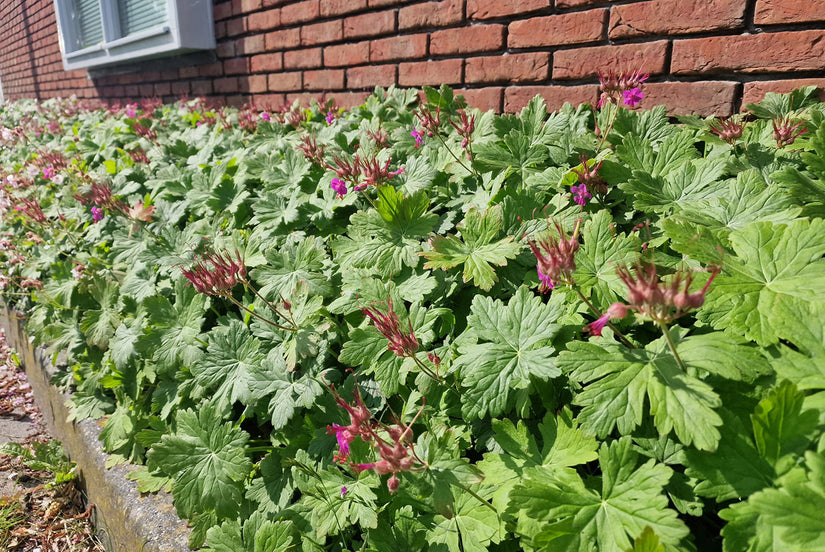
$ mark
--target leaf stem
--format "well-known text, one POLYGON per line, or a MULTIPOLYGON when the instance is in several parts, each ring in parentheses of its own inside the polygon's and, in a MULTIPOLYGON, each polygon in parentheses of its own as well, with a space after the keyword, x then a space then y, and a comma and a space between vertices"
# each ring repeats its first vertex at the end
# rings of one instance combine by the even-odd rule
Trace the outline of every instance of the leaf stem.
POLYGON ((662 321, 656 321, 666 339, 668 345, 677 363, 685 372, 687 369, 684 363, 678 354, 675 344, 670 334, 668 326, 666 322, 662 321))
POLYGON ((269 324, 277 328, 288 331, 297 331, 297 328, 292 328, 281 325, 258 314, 245 306, 238 301, 232 296, 227 294, 222 296, 230 300, 234 304, 260 320, 269 324))
POLYGON ((445 148, 456 161, 456 162, 466 170, 477 177, 480 175, 472 168, 466 166, 462 160, 453 152, 444 139, 440 134, 441 133, 436 132, 435 134, 443 144, 445 148))

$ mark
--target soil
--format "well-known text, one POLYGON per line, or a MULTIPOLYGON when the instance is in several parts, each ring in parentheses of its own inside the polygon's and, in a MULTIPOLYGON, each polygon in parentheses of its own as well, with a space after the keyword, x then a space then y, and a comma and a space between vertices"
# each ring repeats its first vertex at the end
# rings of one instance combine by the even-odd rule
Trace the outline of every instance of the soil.
POLYGON ((35 466, 17 454, 4 454, 2 448, 7 443, 20 443, 28 453, 33 451, 36 444, 47 443, 52 440, 40 420, 40 413, 33 400, 31 389, 24 372, 17 364, 15 356, 6 344, 5 335, 0 328, 0 549, 4 552, 103 552, 104 548, 96 537, 94 528, 89 519, 92 506, 86 508, 73 480, 56 484, 54 472, 35 466))

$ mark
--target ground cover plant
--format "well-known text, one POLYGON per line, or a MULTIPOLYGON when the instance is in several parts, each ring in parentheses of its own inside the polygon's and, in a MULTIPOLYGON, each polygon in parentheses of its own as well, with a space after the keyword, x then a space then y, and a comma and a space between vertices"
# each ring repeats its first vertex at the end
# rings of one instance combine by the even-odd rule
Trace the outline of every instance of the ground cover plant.
POLYGON ((55 383, 72 388, 73 418, 104 418, 103 443, 110 461, 142 464, 132 475, 143 491, 171 490, 178 513, 194 527, 190 545, 217 552, 401 550, 462 551, 825 550, 825 329, 825 110, 811 87, 751 105, 747 117, 669 120, 664 106, 644 109, 642 74, 608 74, 599 106, 568 106, 550 115, 538 97, 516 116, 474 111, 448 89, 427 89, 424 102, 415 91, 378 89, 362 106, 346 112, 327 102, 276 110, 212 108, 200 100, 93 109, 74 101, 20 102, 1 107, 3 295, 37 341, 67 360, 55 383))

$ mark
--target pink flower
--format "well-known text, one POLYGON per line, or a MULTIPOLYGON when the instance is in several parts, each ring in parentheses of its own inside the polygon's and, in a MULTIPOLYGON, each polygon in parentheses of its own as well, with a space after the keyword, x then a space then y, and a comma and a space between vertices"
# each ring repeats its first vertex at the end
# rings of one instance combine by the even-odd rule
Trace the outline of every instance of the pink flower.
POLYGON ((606 313, 593 322, 584 327, 583 331, 595 336, 600 336, 604 327, 610 319, 623 319, 627 314, 627 309, 626 305, 619 303, 613 303, 608 309, 606 313))
POLYGON ((329 110, 326 115, 325 118, 326 123, 329 125, 333 124, 336 118, 334 112, 331 110, 329 110))
POLYGON ((544 292, 555 287, 557 283, 567 284, 572 282, 572 276, 576 269, 575 254, 579 249, 578 234, 581 220, 578 220, 573 235, 568 237, 559 223, 555 222, 558 238, 548 235, 536 241, 531 240, 527 242, 537 261, 537 271, 541 282, 540 291, 544 292))
POLYGON ((592 196, 589 192, 587 188, 586 184, 582 183, 580 185, 571 187, 571 191, 573 194, 573 198, 576 203, 583 207, 584 207, 588 200, 592 198, 592 196))
POLYGON ((343 198, 347 194, 348 190, 347 191, 346 183, 342 180, 338 178, 333 178, 330 185, 332 189, 336 192, 339 198, 343 198))
POLYGON ((415 335, 410 321, 408 321, 409 327, 409 332, 401 330, 398 315, 394 312, 392 301, 389 297, 386 301, 387 309, 387 314, 383 313, 375 307, 367 308, 362 308, 362 313, 368 317, 379 332, 389 340, 388 349, 400 357, 414 357, 415 354, 419 347, 419 343, 415 335))
POLYGON ((271 120, 271 118, 268 112, 261 112, 260 114, 260 118, 265 121, 270 122, 271 120))
POLYGON ((102 209, 94 205, 91 209, 92 218, 95 223, 101 221, 104 217, 102 209))
POLYGON ((50 179, 54 178, 57 174, 57 172, 52 165, 48 165, 42 169, 43 178, 50 179))
POLYGON ((632 107, 636 107, 640 103, 644 96, 643 93, 639 87, 634 87, 633 89, 622 91, 623 100, 624 104, 632 107))
POLYGON ((410 133, 410 134, 415 140, 415 147, 418 148, 422 145, 423 141, 423 131, 419 131, 415 126, 410 133))
POLYGON ((349 456, 350 452, 350 444, 354 439, 356 435, 351 430, 350 426, 341 426, 338 424, 333 423, 331 426, 327 426, 327 434, 335 434, 339 448, 338 452, 334 455, 334 461, 341 463, 345 462, 349 456))

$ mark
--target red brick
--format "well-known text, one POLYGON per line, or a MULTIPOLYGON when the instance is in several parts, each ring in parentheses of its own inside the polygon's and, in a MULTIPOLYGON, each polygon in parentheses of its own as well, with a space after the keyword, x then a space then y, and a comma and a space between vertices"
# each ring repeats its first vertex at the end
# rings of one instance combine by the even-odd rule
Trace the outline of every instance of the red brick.
POLYGON ((296 28, 294 29, 279 30, 265 34, 265 45, 267 50, 280 50, 299 46, 300 42, 300 30, 296 28))
POLYGON ((180 81, 171 83, 172 93, 179 97, 189 94, 190 90, 189 81, 180 81))
POLYGON ((344 69, 324 69, 326 70, 305 71, 303 77, 303 86, 305 90, 335 90, 344 88, 344 69))
POLYGON ((265 44, 264 35, 257 35, 247 36, 236 41, 236 51, 238 55, 245 54, 254 54, 259 53, 265 50, 265 44))
POLYGON ((342 67, 365 64, 369 62, 369 42, 359 42, 326 47, 323 53, 324 66, 329 67, 342 67))
POLYGON ((228 93, 237 92, 239 88, 238 81, 238 77, 228 77, 224 78, 215 79, 213 83, 215 92, 218 93, 228 93))
POLYGON ((646 108, 664 104, 668 107, 668 113, 672 115, 683 114, 697 114, 703 116, 715 115, 726 116, 733 113, 733 104, 738 86, 736 82, 713 81, 691 82, 648 83, 643 88, 645 96, 642 105, 646 108))
POLYGON ((215 21, 217 21, 229 18, 232 14, 232 7, 230 2, 226 2, 221 4, 216 5, 213 9, 213 16, 215 21))
POLYGON ((527 105, 531 99, 538 95, 543 96, 549 111, 555 111, 559 109, 566 103, 577 105, 584 103, 596 104, 599 94, 597 85, 581 85, 577 86, 539 86, 507 87, 504 92, 504 113, 515 113, 527 105))
POLYGON ((361 67, 349 68, 346 71, 346 79, 347 87, 353 89, 367 88, 371 89, 377 86, 388 86, 396 83, 396 74, 397 66, 393 64, 385 65, 373 65, 361 67))
POLYGON ((166 82, 164 83, 156 83, 154 86, 154 92, 153 92, 155 96, 162 96, 171 94, 171 83, 166 82))
POLYGON ((721 29, 743 28, 746 0, 653 0, 645 2, 617 6, 611 9, 609 38, 620 38, 651 35, 673 35, 693 33, 721 29))
POLYGON ((750 35, 714 37, 698 39, 674 41, 671 65, 671 73, 678 74, 713 73, 736 71, 746 73, 792 71, 816 71, 825 69, 825 30, 795 31, 750 35))
POLYGON ((323 44, 340 40, 343 35, 341 20, 334 20, 326 22, 303 26, 300 31, 301 39, 301 45, 306 46, 311 46, 319 44, 323 44))
POLYGON ((263 6, 266 8, 276 6, 278 6, 286 3, 290 0, 263 0, 263 6))
MULTIPOLYGON (((195 68, 197 70, 193 76, 208 77, 212 77, 219 76, 223 75, 223 64, 219 62, 203 65, 201 65, 195 68)), ((139 75, 137 75, 139 79, 139 75)))
POLYGON ((363 92, 334 92, 336 93, 327 94, 326 99, 334 101, 337 106, 347 109, 363 104, 369 93, 363 92))
POLYGON ((324 17, 340 15, 353 12, 358 11, 367 7, 367 0, 320 0, 320 15, 324 17))
POLYGON ((282 54, 279 51, 274 53, 256 55, 252 57, 250 63, 251 72, 255 73, 279 71, 283 68, 282 54))
POLYGON ((477 108, 483 111, 493 110, 495 112, 500 112, 502 103, 503 87, 487 87, 478 89, 456 89, 454 94, 463 96, 465 99, 469 108, 477 108))
POLYGON ((809 79, 793 79, 770 81, 758 81, 745 83, 742 102, 743 110, 745 104, 752 103, 756 103, 762 100, 768 92, 781 93, 789 93, 796 89, 813 85, 818 86, 817 95, 821 101, 825 101, 825 78, 811 78, 809 79))
POLYGON ((281 8, 281 25, 289 25, 310 21, 318 18, 320 14, 319 7, 319 0, 308 0, 290 5, 281 8))
POLYGON ((235 56, 235 41, 225 41, 217 44, 216 49, 216 53, 219 59, 223 59, 230 58, 235 56))
POLYGON ((227 24, 225 21, 215 22, 215 37, 217 41, 227 36, 227 24))
POLYGON ((249 72, 249 62, 248 58, 242 57, 240 58, 236 58, 228 59, 224 61, 224 72, 226 75, 237 74, 243 74, 249 72))
POLYGON ((258 10, 262 8, 262 0, 242 0, 241 5, 241 12, 246 13, 252 12, 258 10))
POLYGON ((269 90, 278 92, 283 91, 289 91, 300 90, 302 87, 302 74, 299 72, 291 72, 287 73, 278 73, 268 75, 268 86, 269 90))
POLYGON ((663 74, 666 69, 665 64, 667 41, 656 41, 647 43, 612 46, 602 46, 558 51, 553 54, 553 65, 552 79, 569 79, 593 77, 597 71, 613 67, 622 70, 638 70, 652 74, 663 74))
POLYGON ((283 94, 256 94, 253 98, 254 104, 260 109, 266 111, 278 106, 284 105, 285 99, 283 94))
POLYGON ((393 6, 408 3, 414 0, 368 0, 369 7, 382 7, 393 6))
POLYGON ((495 24, 443 30, 432 33, 430 44, 430 54, 435 55, 469 53, 501 49, 504 43, 504 25, 495 24))
POLYGON ((246 86, 248 92, 256 93, 267 92, 267 75, 250 75, 247 79, 247 88, 246 86))
POLYGON ((825 21, 825 0, 757 0, 754 21, 758 25, 762 25, 792 23, 814 21, 825 21))
POLYGON ((402 30, 425 27, 442 27, 459 23, 463 20, 463 0, 443 0, 434 4, 431 2, 404 7, 399 10, 398 19, 398 25, 400 30, 402 30))
POLYGON ((322 66, 321 57, 322 59, 322 52, 321 48, 314 48, 310 49, 290 51, 284 53, 284 67, 288 69, 297 68, 316 68, 322 66))
POLYGON ((423 58, 426 54, 427 46, 427 34, 416 34, 375 40, 370 43, 370 61, 389 61, 393 60, 423 58))
POLYGON ((549 77, 550 53, 518 53, 487 57, 476 57, 468 58, 465 63, 465 82, 469 84, 503 82, 535 82, 545 80, 549 77))
POLYGON ((512 48, 518 48, 562 45, 600 41, 604 38, 604 26, 608 13, 607 9, 597 9, 588 11, 534 18, 513 22, 509 24, 508 45, 512 48))
POLYGON ((437 85, 444 84, 456 84, 461 82, 462 59, 449 59, 447 60, 416 62, 399 64, 399 70, 398 85, 403 86, 437 85))
POLYGON ((620 0, 556 0, 556 8, 562 9, 575 7, 590 6, 598 4, 604 4, 618 1, 620 0))
POLYGON ((226 32, 227 36, 236 36, 245 33, 247 30, 247 22, 245 17, 239 17, 241 18, 232 19, 227 22, 227 28, 226 32))
POLYGON ((467 17, 470 19, 483 19, 523 14, 529 12, 551 7, 550 0, 467 0, 467 17))
POLYGON ((249 31, 253 32, 273 29, 280 26, 280 9, 271 9, 266 11, 255 14, 249 17, 248 24, 249 31))
POLYGON ((381 12, 364 14, 357 16, 349 17, 344 20, 343 29, 345 38, 353 38, 373 36, 390 33, 395 30, 395 16, 393 11, 383 11, 381 12))

